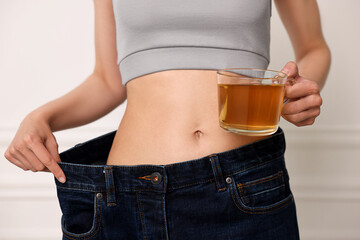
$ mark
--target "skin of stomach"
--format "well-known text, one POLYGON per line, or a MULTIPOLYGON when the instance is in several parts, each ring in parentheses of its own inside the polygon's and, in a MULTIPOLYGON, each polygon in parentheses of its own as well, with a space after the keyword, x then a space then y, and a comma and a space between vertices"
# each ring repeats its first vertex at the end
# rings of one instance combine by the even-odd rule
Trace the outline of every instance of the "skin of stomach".
POLYGON ((183 69, 179 70, 169 70, 152 73, 135 78, 127 83, 127 105, 124 115, 114 139, 107 161, 107 165, 142 165, 146 164, 157 165, 164 165, 196 159, 215 153, 230 150, 267 137, 263 136, 258 137, 241 135, 226 131, 219 126, 217 83, 216 70, 204 70, 183 69))

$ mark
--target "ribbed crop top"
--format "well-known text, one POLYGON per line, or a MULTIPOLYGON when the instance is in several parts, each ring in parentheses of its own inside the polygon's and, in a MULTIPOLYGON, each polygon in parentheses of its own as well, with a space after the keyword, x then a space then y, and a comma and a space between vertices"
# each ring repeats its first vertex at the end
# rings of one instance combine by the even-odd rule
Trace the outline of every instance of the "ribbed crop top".
POLYGON ((144 75, 165 70, 182 69, 217 69, 239 67, 267 68, 269 63, 270 26, 271 10, 271 0, 113 0, 113 5, 116 27, 116 39, 119 69, 124 86, 134 78, 144 75))

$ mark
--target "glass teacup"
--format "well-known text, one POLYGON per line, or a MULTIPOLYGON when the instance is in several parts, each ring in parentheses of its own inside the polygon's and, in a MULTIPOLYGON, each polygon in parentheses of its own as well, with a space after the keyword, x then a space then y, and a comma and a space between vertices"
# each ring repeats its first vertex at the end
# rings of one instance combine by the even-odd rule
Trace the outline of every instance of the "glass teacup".
POLYGON ((288 83, 293 84, 294 80, 289 78, 287 74, 278 71, 250 68, 229 68, 217 70, 219 123, 221 128, 234 133, 255 136, 260 136, 271 135, 277 131, 284 100, 285 86, 288 83))

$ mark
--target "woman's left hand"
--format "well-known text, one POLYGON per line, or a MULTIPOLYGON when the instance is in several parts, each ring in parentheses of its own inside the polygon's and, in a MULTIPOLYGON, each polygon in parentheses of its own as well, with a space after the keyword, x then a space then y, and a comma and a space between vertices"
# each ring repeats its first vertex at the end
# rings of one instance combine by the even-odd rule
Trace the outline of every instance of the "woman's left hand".
POLYGON ((298 70, 297 64, 294 62, 288 62, 282 70, 284 72, 288 74, 290 78, 294 78, 296 82, 294 85, 287 85, 285 88, 285 98, 290 100, 283 106, 281 115, 284 119, 292 123, 297 126, 302 126, 311 125, 314 123, 315 119, 320 113, 320 107, 322 104, 322 99, 320 93, 319 85, 314 81, 309 80, 299 75, 298 70))

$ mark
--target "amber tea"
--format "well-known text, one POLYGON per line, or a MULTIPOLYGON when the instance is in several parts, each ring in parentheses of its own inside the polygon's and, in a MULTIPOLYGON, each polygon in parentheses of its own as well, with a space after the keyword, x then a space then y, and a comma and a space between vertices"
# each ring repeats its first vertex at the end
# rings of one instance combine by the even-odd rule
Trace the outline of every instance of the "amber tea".
POLYGON ((218 84, 219 108, 219 119, 220 123, 223 128, 231 128, 255 131, 268 131, 272 132, 277 130, 281 112, 284 92, 284 85, 234 85, 218 84))
POLYGON ((287 75, 281 72, 277 72, 268 70, 250 69, 246 69, 246 74, 243 74, 243 68, 241 73, 232 71, 230 75, 222 71, 218 77, 218 99, 219 123, 221 127, 228 131, 240 134, 259 136, 264 135, 269 135, 277 131, 283 103, 285 88, 284 80, 286 79, 287 75), (264 72, 271 72, 271 76, 266 76, 264 72))

